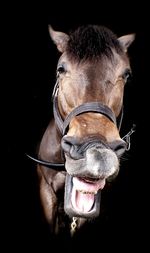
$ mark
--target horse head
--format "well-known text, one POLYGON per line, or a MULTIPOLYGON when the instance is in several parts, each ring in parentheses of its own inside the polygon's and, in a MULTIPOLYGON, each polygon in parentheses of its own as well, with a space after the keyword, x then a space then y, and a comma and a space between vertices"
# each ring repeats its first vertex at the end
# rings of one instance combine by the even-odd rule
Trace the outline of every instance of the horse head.
MULTIPOLYGON (((123 105, 124 88, 131 72, 130 63, 127 51, 134 39, 134 34, 126 35, 118 38, 114 33, 107 28, 94 25, 80 27, 75 31, 69 35, 63 32, 55 31, 49 26, 49 32, 52 39, 61 54, 57 67, 57 80, 54 93, 54 97, 57 108, 56 114, 61 118, 62 127, 57 120, 57 117, 51 122, 44 135, 40 146, 39 155, 42 159, 46 159, 52 162, 60 161, 64 160, 65 166, 65 172, 50 172, 44 167, 40 165, 40 174, 41 171, 49 185, 55 185, 53 179, 58 179, 58 188, 61 189, 65 186, 64 209, 68 216, 73 217, 92 218, 98 216, 100 211, 100 194, 106 182, 118 174, 120 158, 126 150, 126 142, 120 136, 120 121, 123 105)), ((50 221, 48 210, 53 209, 52 198, 48 201, 49 198, 44 196, 46 187, 43 185, 42 198, 47 199, 43 203, 48 218, 50 221)), ((55 189, 52 195, 54 196, 57 191, 55 189)))

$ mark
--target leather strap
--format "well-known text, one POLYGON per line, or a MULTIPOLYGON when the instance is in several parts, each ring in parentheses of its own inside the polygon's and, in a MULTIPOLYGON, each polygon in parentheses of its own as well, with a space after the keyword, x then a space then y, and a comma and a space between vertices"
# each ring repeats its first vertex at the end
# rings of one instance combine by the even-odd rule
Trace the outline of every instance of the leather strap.
POLYGON ((102 114, 108 118, 115 124, 117 124, 115 115, 109 107, 99 102, 91 102, 82 104, 72 110, 67 116, 64 120, 62 118, 59 112, 58 103, 58 99, 57 94, 56 94, 53 99, 53 111, 56 124, 59 130, 63 137, 66 134, 67 128, 69 125, 71 121, 75 116, 88 112, 94 112, 102 114))
POLYGON ((62 135, 65 135, 67 131, 67 127, 68 127, 71 121, 75 116, 88 112, 94 112, 102 114, 108 118, 114 123, 116 124, 116 118, 114 114, 110 108, 103 104, 99 102, 88 102, 90 103, 85 103, 80 105, 72 110, 69 115, 65 118, 63 125, 63 131, 62 135))

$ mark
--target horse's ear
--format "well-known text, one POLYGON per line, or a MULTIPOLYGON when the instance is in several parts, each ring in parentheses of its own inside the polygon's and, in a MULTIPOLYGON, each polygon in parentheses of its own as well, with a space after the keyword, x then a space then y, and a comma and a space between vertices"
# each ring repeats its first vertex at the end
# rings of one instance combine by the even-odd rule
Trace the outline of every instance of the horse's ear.
POLYGON ((128 34, 130 35, 125 35, 118 38, 118 40, 122 46, 125 52, 127 52, 128 48, 132 43, 135 39, 135 34, 128 34))
POLYGON ((65 51, 67 45, 68 39, 69 41, 69 36, 65 33, 53 30, 53 28, 49 25, 48 27, 50 36, 55 44, 56 44, 58 50, 62 53, 65 51))

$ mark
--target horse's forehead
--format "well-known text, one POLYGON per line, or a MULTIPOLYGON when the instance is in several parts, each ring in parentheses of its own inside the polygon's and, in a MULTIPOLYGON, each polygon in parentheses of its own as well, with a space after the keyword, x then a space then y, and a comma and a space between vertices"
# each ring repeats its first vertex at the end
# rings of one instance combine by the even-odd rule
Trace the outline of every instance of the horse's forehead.
POLYGON ((94 57, 90 59, 86 59, 80 60, 80 61, 73 57, 69 55, 65 52, 62 54, 59 60, 59 62, 66 62, 67 64, 74 65, 87 66, 92 65, 94 64, 95 66, 100 64, 103 65, 115 65, 121 62, 128 63, 129 61, 127 54, 123 53, 124 52, 120 53, 120 54, 115 51, 117 50, 112 49, 112 55, 110 56, 106 56, 108 55, 103 54, 99 57, 94 57))
POLYGON ((67 68, 67 71, 71 73, 78 74, 78 76, 86 75, 88 79, 89 78, 97 78, 95 77, 107 78, 107 76, 110 77, 116 74, 116 76, 121 74, 122 73, 124 69, 129 68, 129 60, 127 56, 125 55, 120 55, 115 52, 113 52, 113 56, 110 60, 107 56, 104 56, 98 59, 94 60, 94 59, 90 61, 91 60, 87 60, 81 61, 79 62, 69 58, 65 53, 60 57, 59 62, 65 64, 67 68))

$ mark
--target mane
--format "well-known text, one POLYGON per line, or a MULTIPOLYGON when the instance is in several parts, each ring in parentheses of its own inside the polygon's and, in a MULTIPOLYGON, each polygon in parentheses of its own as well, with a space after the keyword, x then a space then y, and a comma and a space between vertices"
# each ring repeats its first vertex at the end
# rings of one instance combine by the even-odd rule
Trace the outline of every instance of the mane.
POLYGON ((93 25, 89 25, 87 26, 82 26, 70 34, 70 38, 68 42, 67 49, 67 55, 74 59, 79 60, 77 61, 84 60, 90 60, 99 58, 105 54, 108 58, 112 58, 113 54, 111 49, 115 49, 118 53, 122 53, 123 51, 121 46, 118 40, 117 41, 117 36, 110 30, 108 28, 101 26, 93 25))

